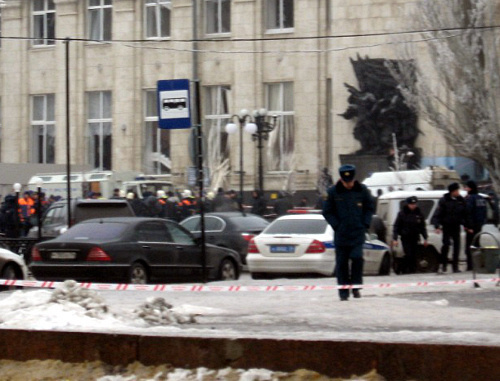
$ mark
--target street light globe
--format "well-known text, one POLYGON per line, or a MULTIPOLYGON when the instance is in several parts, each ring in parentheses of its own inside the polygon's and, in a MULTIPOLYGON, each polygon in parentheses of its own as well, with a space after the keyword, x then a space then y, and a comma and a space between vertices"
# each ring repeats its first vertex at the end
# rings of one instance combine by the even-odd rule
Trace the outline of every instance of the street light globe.
POLYGON ((257 125, 254 123, 247 123, 245 126, 245 131, 251 134, 255 134, 257 130, 257 125))
POLYGON ((249 111, 246 109, 241 109, 239 113, 239 117, 242 118, 247 117, 245 116, 249 115, 249 111))
POLYGON ((225 128, 226 132, 229 134, 233 134, 237 132, 237 127, 235 123, 228 123, 225 128))
POLYGON ((262 108, 259 110, 259 114, 262 116, 266 116, 268 112, 266 108, 262 108))
POLYGON ((13 189, 16 193, 21 191, 22 186, 21 185, 20 183, 14 183, 13 185, 13 189))
POLYGON ((35 183, 38 188, 41 188, 43 186, 44 182, 42 178, 38 177, 35 179, 35 183))

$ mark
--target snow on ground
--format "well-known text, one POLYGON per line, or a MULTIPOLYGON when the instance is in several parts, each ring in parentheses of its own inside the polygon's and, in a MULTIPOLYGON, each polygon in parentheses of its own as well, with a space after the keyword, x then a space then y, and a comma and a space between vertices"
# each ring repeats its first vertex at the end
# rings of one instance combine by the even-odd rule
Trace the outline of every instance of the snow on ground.
MULTIPOLYGON (((68 281, 61 290, 26 289, 0 294, 0 329, 22 329, 124 333, 208 337, 236 337, 375 341, 394 342, 441 343, 500 346, 500 287, 495 287, 495 283, 482 283, 482 288, 473 288, 472 284, 410 288, 380 288, 362 290, 362 299, 351 299, 347 302, 340 302, 336 291, 218 292, 162 292, 124 291, 91 291, 80 288, 68 281)), ((421 274, 395 277, 365 277, 366 284, 444 281, 470 278, 470 273, 441 275, 421 274)), ((257 284, 290 285, 333 284, 334 280, 330 278, 308 279, 280 279, 255 281, 246 275, 238 281, 224 284, 253 285, 257 284)), ((490 280, 495 275, 481 275, 490 280)))

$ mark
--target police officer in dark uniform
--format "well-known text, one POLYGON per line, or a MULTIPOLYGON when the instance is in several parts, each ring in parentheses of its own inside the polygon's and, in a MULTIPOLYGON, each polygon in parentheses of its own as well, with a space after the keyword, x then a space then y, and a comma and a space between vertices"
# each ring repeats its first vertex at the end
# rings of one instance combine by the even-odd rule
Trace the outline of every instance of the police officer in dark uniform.
MULTIPOLYGON (((363 264, 363 247, 366 232, 369 228, 374 209, 374 203, 370 192, 365 185, 355 181, 355 166, 347 164, 339 168, 340 179, 335 185, 328 189, 327 198, 323 205, 323 216, 332 227, 335 233, 334 241, 336 253, 336 267, 338 285, 357 285, 362 284, 363 264)), ((347 301, 349 296, 349 289, 339 289, 340 300, 347 301)), ((353 296, 357 299, 361 297, 359 289, 352 289, 353 296)))
POLYGON ((442 231, 442 241, 443 245, 441 251, 441 257, 442 271, 446 273, 448 261, 448 253, 451 239, 453 242, 453 246, 452 269, 454 273, 459 273, 458 264, 460 248, 460 238, 461 226, 465 224, 465 219, 466 207, 464 198, 460 194, 460 185, 457 183, 453 183, 448 186, 448 192, 440 200, 438 204, 438 208, 433 218, 433 223, 438 234, 442 231))
POLYGON ((424 247, 427 247, 427 240, 428 236, 426 226, 425 218, 418 206, 418 201, 417 197, 413 196, 406 199, 406 204, 399 213, 394 224, 393 233, 393 246, 398 246, 398 239, 399 235, 401 238, 403 249, 405 255, 403 260, 402 269, 402 273, 415 273, 417 269, 417 252, 420 235, 424 238, 424 247))

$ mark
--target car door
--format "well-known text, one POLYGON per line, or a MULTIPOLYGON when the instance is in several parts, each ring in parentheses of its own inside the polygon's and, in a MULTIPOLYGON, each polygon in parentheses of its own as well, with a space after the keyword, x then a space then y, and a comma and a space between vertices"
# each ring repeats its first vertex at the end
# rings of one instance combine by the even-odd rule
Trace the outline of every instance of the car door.
POLYGON ((178 256, 178 251, 171 238, 170 233, 165 224, 161 221, 148 221, 140 224, 136 227, 136 237, 142 252, 143 257, 150 267, 151 273, 150 275, 152 279, 177 278, 178 256))
POLYGON ((60 235, 60 229, 67 226, 67 206, 61 204, 55 205, 49 208, 46 213, 42 222, 42 237, 56 237, 60 235))
POLYGON ((202 258, 201 247, 196 243, 192 234, 191 234, 181 226, 171 221, 166 221, 167 226, 172 240, 177 250, 177 262, 178 270, 177 272, 180 277, 191 278, 197 278, 201 277, 203 273, 202 264, 202 258))

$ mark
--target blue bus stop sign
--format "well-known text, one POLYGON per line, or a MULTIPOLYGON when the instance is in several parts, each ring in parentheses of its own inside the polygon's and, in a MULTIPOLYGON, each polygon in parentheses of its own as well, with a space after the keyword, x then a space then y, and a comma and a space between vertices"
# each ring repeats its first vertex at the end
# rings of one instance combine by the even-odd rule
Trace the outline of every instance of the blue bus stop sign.
POLYGON ((161 80, 157 82, 159 128, 166 129, 186 129, 191 127, 191 115, 189 83, 189 79, 178 79, 174 80, 161 80))

